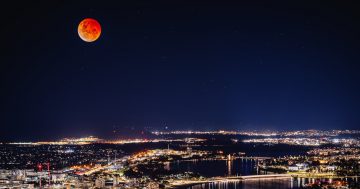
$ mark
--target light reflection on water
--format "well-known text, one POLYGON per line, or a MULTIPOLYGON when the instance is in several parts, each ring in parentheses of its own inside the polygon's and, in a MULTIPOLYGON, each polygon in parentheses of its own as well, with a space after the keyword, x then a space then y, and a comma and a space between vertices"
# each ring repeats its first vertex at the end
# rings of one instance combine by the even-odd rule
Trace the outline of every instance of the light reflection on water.
MULTIPOLYGON (((230 161, 224 160, 209 160, 187 161, 180 161, 166 165, 168 169, 180 171, 190 171, 208 177, 244 175, 248 175, 267 174, 267 172, 259 171, 258 166, 258 162, 255 160, 238 159, 230 161)), ((179 187, 182 189, 298 189, 305 185, 309 183, 328 182, 330 183, 336 180, 343 180, 352 183, 360 184, 358 178, 354 179, 318 179, 296 178, 287 178, 283 179, 276 178, 278 179, 267 179, 247 180, 243 181, 237 180, 225 182, 217 182, 205 184, 201 184, 192 186, 179 187)))
POLYGON ((304 184, 315 183, 320 181, 325 182, 333 182, 336 180, 341 180, 346 181, 355 185, 360 184, 358 178, 353 179, 349 178, 337 179, 317 179, 297 178, 288 178, 284 179, 266 179, 248 180, 242 181, 238 180, 222 182, 217 182, 190 186, 178 187, 181 189, 298 189, 303 188, 304 184))
POLYGON ((238 180, 222 182, 216 182, 212 183, 202 184, 192 186, 182 187, 185 189, 285 189, 296 188, 292 186, 292 184, 291 179, 269 179, 265 180, 254 180, 240 181, 238 180))
POLYGON ((266 172, 260 171, 257 165, 258 161, 257 160, 243 159, 230 160, 232 161, 224 160, 207 160, 185 161, 177 161, 166 166, 167 170, 168 169, 174 170, 182 172, 187 172, 185 171, 199 173, 200 175, 208 177, 225 176, 249 175, 267 174, 266 172))

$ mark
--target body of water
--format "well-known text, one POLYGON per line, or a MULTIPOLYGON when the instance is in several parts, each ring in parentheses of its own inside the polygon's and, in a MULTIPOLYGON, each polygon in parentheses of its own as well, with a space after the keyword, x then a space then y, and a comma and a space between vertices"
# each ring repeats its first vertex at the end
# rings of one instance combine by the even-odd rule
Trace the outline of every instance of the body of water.
POLYGON ((179 172, 191 172, 198 173, 199 175, 207 177, 226 176, 248 175, 267 174, 267 172, 260 171, 257 166, 258 162, 257 160, 245 159, 230 160, 232 161, 224 160, 204 160, 182 161, 178 161, 171 163, 169 167, 166 167, 166 169, 170 169, 179 172))
MULTIPOLYGON (((229 176, 246 175, 252 175, 275 174, 271 172, 260 171, 257 166, 258 160, 242 159, 237 159, 232 161, 224 160, 209 160, 187 161, 177 161, 167 165, 166 169, 168 169, 180 172, 190 172, 197 173, 202 176, 207 177, 229 176)), ((351 185, 360 185, 359 178, 330 179, 323 179, 301 178, 286 178, 276 179, 271 178, 267 179, 256 179, 248 180, 240 181, 242 180, 237 180, 222 182, 218 182, 188 186, 178 187, 181 189, 296 189, 303 188, 304 185, 311 183, 331 183, 339 181, 345 181, 351 185)))
POLYGON ((310 183, 333 183, 339 181, 345 181, 349 184, 349 188, 354 188, 359 187, 360 183, 358 179, 353 179, 349 178, 345 179, 316 179, 296 178, 290 178, 286 179, 278 179, 250 180, 240 181, 238 180, 222 182, 218 182, 188 186, 179 187, 179 189, 299 189, 304 188, 304 185, 310 183))

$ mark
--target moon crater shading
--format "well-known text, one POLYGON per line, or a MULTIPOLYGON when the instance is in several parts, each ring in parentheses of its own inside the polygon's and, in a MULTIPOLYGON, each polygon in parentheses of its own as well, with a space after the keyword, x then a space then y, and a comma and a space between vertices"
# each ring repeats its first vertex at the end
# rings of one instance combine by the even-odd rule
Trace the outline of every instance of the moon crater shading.
POLYGON ((82 20, 78 26, 78 33, 80 38, 84 41, 89 42, 93 42, 97 40, 100 36, 101 32, 101 27, 98 21, 94 19, 90 18, 85 18, 87 19, 82 20))

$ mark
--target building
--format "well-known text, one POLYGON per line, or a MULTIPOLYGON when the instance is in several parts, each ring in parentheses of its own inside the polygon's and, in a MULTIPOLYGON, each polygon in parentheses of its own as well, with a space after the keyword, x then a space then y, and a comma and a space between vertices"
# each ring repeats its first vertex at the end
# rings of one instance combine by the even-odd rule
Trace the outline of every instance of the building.
POLYGON ((288 171, 306 171, 308 168, 308 164, 304 163, 300 163, 290 166, 288 166, 288 171))
POLYGON ((105 179, 103 178, 97 178, 95 181, 95 187, 98 188, 105 188, 105 179))

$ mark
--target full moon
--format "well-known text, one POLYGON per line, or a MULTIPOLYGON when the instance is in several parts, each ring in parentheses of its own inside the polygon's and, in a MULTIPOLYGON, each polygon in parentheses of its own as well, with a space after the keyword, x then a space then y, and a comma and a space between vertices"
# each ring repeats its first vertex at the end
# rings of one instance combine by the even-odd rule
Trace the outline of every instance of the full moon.
POLYGON ((78 26, 78 32, 79 36, 83 41, 88 42, 93 42, 97 40, 100 36, 101 32, 101 27, 98 21, 94 19, 90 18, 85 18, 87 19, 82 20, 78 26))

